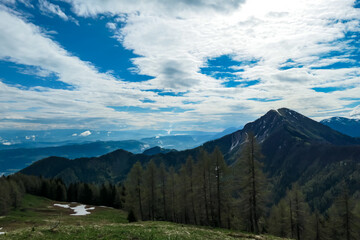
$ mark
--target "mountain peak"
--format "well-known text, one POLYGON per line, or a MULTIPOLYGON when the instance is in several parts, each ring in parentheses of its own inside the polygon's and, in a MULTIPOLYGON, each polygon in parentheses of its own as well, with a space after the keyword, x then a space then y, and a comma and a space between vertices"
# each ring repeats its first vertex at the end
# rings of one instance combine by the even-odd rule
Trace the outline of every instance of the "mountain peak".
POLYGON ((276 110, 273 109, 269 111, 264 115, 258 119, 245 125, 243 129, 232 134, 230 138, 231 144, 230 152, 242 145, 242 144, 246 139, 246 133, 253 132, 257 139, 261 144, 265 141, 273 141, 286 143, 291 141, 307 143, 321 143, 342 145, 357 144, 358 140, 352 138, 333 130, 328 127, 301 114, 293 110, 286 108, 280 108, 276 110))
POLYGON ((335 130, 353 137, 360 137, 360 120, 358 119, 354 119, 342 117, 334 117, 326 119, 325 119, 319 122, 335 130))

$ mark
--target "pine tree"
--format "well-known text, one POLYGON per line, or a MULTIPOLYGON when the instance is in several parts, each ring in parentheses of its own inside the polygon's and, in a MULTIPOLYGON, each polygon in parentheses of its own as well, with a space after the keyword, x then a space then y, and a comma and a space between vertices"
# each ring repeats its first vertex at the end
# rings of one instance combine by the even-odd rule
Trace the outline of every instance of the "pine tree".
POLYGON ((166 197, 167 187, 167 178, 168 174, 165 167, 165 164, 162 162, 159 167, 159 174, 161 193, 161 198, 163 210, 163 216, 166 221, 168 218, 168 214, 166 197))
POLYGON ((127 177, 125 184, 127 190, 126 201, 126 207, 128 211, 132 210, 137 212, 140 217, 141 220, 144 220, 143 201, 143 170, 142 166, 140 162, 136 162, 131 169, 127 177))
POLYGON ((289 214, 289 210, 285 199, 282 199, 277 205, 273 205, 273 206, 270 212, 269 221, 268 219, 269 225, 269 232, 274 235, 285 238, 286 237, 290 237, 291 233, 290 232, 290 225, 289 221, 290 217, 289 214))
POLYGON ((230 196, 227 193, 227 181, 229 180, 227 175, 228 173, 228 168, 223 156, 219 148, 217 146, 211 156, 212 162, 212 166, 213 170, 212 175, 214 178, 215 185, 216 207, 216 221, 216 226, 221 227, 222 225, 222 220, 221 216, 223 213, 223 207, 230 196))
POLYGON ((151 220, 155 220, 156 216, 157 206, 157 198, 156 194, 157 188, 157 167, 154 162, 153 160, 150 160, 147 165, 144 174, 145 179, 144 183, 147 200, 148 214, 148 218, 151 220))
POLYGON ((326 240, 328 239, 327 234, 325 227, 325 222, 324 218, 319 212, 316 208, 315 211, 312 216, 313 222, 312 220, 313 228, 313 239, 316 240, 326 240))
POLYGON ((181 218, 181 222, 188 224, 189 222, 189 196, 188 192, 189 178, 187 174, 185 165, 182 164, 180 169, 179 172, 177 180, 177 185, 179 200, 179 210, 181 218))
POLYGON ((1 177, 0 180, 0 216, 7 214, 10 211, 11 207, 11 200, 10 191, 10 187, 7 180, 6 181, 5 177, 1 177))
POLYGON ((310 222, 310 218, 309 207, 305 200, 305 198, 298 184, 294 183, 291 190, 287 192, 287 196, 286 196, 289 207, 290 222, 291 230, 291 237, 299 240, 303 239, 307 239, 310 232, 306 223, 310 222))
POLYGON ((340 195, 335 200, 332 206, 328 212, 330 220, 330 227, 332 231, 331 238, 336 239, 341 239, 352 240, 359 239, 359 220, 354 213, 355 205, 355 201, 350 195, 348 190, 344 185, 344 189, 340 195))
POLYGON ((167 184, 168 193, 167 193, 169 201, 169 211, 170 215, 169 219, 174 222, 176 221, 176 190, 175 192, 176 186, 176 180, 175 182, 176 177, 176 173, 174 167, 170 167, 167 179, 168 179, 167 184))
POLYGON ((210 163, 210 158, 208 153, 202 148, 201 147, 199 151, 198 162, 196 166, 196 174, 198 177, 197 181, 200 188, 199 189, 199 198, 203 203, 201 206, 205 216, 203 217, 202 224, 204 225, 208 225, 210 224, 209 207, 209 193, 210 191, 208 183, 209 181, 208 179, 209 177, 207 173, 210 163))
POLYGON ((195 224, 197 224, 197 216, 195 208, 195 192, 194 188, 195 183, 194 174, 194 161, 192 157, 190 155, 187 159, 186 163, 185 168, 187 174, 188 180, 188 184, 189 198, 191 202, 191 207, 193 222, 195 224))
POLYGON ((259 221, 260 217, 264 215, 264 203, 266 191, 266 179, 262 171, 262 165, 259 161, 263 156, 259 145, 256 141, 255 137, 252 133, 248 133, 246 142, 241 152, 240 158, 238 159, 239 179, 239 183, 241 191, 241 207, 243 210, 243 215, 246 219, 245 222, 247 230, 254 233, 260 233, 259 225, 259 221))

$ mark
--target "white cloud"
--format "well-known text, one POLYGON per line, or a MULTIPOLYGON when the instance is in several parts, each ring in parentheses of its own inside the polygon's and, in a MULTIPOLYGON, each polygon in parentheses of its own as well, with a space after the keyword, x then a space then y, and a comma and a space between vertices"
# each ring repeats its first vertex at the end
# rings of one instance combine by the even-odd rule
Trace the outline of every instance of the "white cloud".
POLYGON ((129 4, 117 1, 94 1, 73 0, 72 3, 77 14, 83 16, 95 16, 100 13, 127 14, 126 25, 118 31, 118 37, 125 47, 132 50, 141 57, 133 59, 138 68, 139 73, 155 76, 155 79, 144 84, 143 88, 166 88, 175 91, 189 91, 186 97, 197 97, 204 102, 195 106, 196 111, 210 114, 217 111, 223 113, 230 110, 232 105, 241 105, 258 114, 262 113, 270 107, 287 106, 308 114, 317 115, 312 109, 339 109, 342 105, 341 96, 354 95, 353 91, 343 91, 338 95, 313 92, 310 88, 330 85, 341 86, 345 83, 353 86, 359 91, 359 68, 335 69, 313 69, 313 67, 327 66, 333 63, 347 61, 348 42, 340 41, 348 30, 359 31, 360 10, 353 8, 353 1, 288 1, 284 0, 266 1, 257 0, 237 3, 235 7, 225 0, 225 7, 218 11, 211 7, 221 3, 216 1, 208 5, 199 1, 200 9, 190 3, 157 2, 145 3, 138 1, 129 4), (237 73, 244 80, 260 79, 261 83, 246 89, 225 89, 220 85, 221 81, 199 74, 200 67, 204 66, 207 59, 229 54, 237 61, 259 59, 259 63, 244 68, 244 72, 237 73), (278 97, 284 100, 268 103, 254 104, 247 101, 246 98, 254 98, 261 95, 271 98, 278 97), (289 58, 301 68, 283 70, 279 69, 289 58), (321 57, 333 51, 345 52, 343 56, 326 58, 321 57), (208 109, 208 101, 218 107, 208 109), (203 96, 214 97, 215 102, 203 96), (175 10, 180 3, 184 8, 175 10), (224 97, 233 99, 228 102, 224 97), (291 91, 296 91, 296 95, 291 91))
POLYGON ((350 117, 356 118, 360 118, 360 105, 359 105, 353 109, 350 114, 350 117))
POLYGON ((79 136, 84 136, 84 137, 88 136, 92 134, 91 131, 87 130, 88 131, 85 131, 79 134, 79 136))
POLYGON ((72 4, 77 14, 83 16, 93 16, 99 14, 105 13, 105 12, 118 14, 119 13, 152 14, 156 13, 165 16, 175 16, 180 17, 185 15, 190 16, 195 16, 202 12, 222 12, 224 15, 238 8, 245 0, 206 0, 208 1, 200 0, 166 0, 168 1, 156 0, 151 1, 143 0, 132 0, 134 1, 121 0, 63 0, 72 4))
POLYGON ((73 86, 73 90, 41 88, 21 89, 0 82, 0 101, 7 104, 0 104, 0 111, 8 113, 0 120, 0 127, 23 127, 40 128, 50 122, 52 128, 66 128, 70 125, 80 128, 142 128, 167 128, 171 125, 175 129, 199 128, 209 130, 218 126, 233 124, 239 125, 265 112, 271 108, 289 107, 315 118, 325 117, 337 111, 346 116, 352 109, 345 107, 350 102, 342 99, 358 97, 360 68, 354 67, 343 69, 313 69, 335 63, 347 61, 350 49, 349 42, 341 41, 346 31, 359 31, 360 11, 352 7, 353 1, 348 0, 290 1, 285 0, 263 1, 258 0, 248 1, 168 1, 68 0, 73 6, 74 11, 78 16, 95 18, 100 14, 112 15, 114 19, 106 25, 126 48, 141 56, 132 60, 138 73, 154 76, 152 80, 139 83, 124 82, 108 74, 100 73, 92 63, 82 61, 79 57, 74 56, 56 42, 42 29, 8 9, 0 8, 0 59, 36 67, 38 74, 55 74, 61 81, 73 86), (250 87, 224 88, 223 81, 200 73, 200 68, 205 66, 208 59, 226 54, 239 62, 257 60, 254 64, 245 66, 237 73, 238 81, 259 80, 259 84, 250 87), (181 113, 171 112, 152 112, 148 113, 118 112, 106 106, 132 106, 153 109, 179 107, 190 111, 181 113), (318 93, 310 88, 345 86, 353 88, 332 93, 318 93), (148 89, 160 89, 177 92, 187 92, 181 96, 159 96, 148 89), (257 102, 248 98, 282 99, 274 102, 257 102), (332 51, 344 52, 341 56, 322 58, 332 51), (288 64, 300 67, 285 70, 281 68, 288 64), (40 108, 35 112, 28 112, 28 106, 40 108), (142 104, 143 99, 153 100, 142 104), (114 25, 120 20, 123 24, 114 25), (8 103, 10 98, 16 101, 8 103), (290 58, 293 63, 286 63, 290 58))
POLYGON ((116 24, 111 22, 110 22, 106 24, 106 27, 112 30, 115 30, 116 28, 116 24))
POLYGON ((58 5, 52 3, 47 1, 48 0, 39 0, 39 8, 41 11, 42 12, 46 14, 51 14, 56 15, 63 19, 63 20, 68 21, 69 19, 69 18, 61 9, 58 5))

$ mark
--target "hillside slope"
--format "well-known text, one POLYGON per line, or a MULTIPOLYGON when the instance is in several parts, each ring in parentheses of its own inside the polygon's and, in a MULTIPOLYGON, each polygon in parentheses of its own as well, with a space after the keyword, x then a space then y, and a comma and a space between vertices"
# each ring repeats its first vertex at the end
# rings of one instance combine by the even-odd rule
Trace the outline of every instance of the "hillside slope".
MULTIPOLYGON (((325 192, 329 190, 331 186, 325 183, 331 181, 334 187, 345 178, 339 175, 335 178, 329 179, 330 172, 322 172, 327 170, 338 171, 343 168, 333 167, 347 161, 346 167, 353 166, 347 170, 346 178, 359 171, 360 161, 360 140, 340 133, 326 126, 289 109, 284 108, 276 110, 271 110, 255 121, 247 124, 243 129, 218 139, 206 143, 201 146, 209 152, 213 151, 216 146, 220 148, 226 160, 230 165, 235 163, 249 132, 253 132, 262 146, 264 169, 270 179, 274 189, 276 199, 282 197, 289 186, 296 181, 306 184, 321 173, 325 176, 320 178, 317 184, 325 184, 321 191, 314 193, 315 197, 320 196, 325 192)), ((145 163, 152 159, 158 164, 163 161, 168 165, 179 167, 189 155, 197 159, 200 147, 193 149, 150 156, 139 154, 132 154, 125 151, 119 150, 97 158, 87 158, 70 161, 65 159, 51 158, 41 160, 20 172, 33 175, 41 175, 47 177, 60 177, 67 183, 75 181, 96 182, 110 181, 114 182, 124 179, 132 164, 138 161, 145 163)), ((360 180, 355 177, 353 181, 360 184, 360 180)))
MULTIPOLYGON (((64 208, 53 205, 56 204, 69 205, 69 203, 53 201, 45 198, 36 197, 31 195, 26 195, 22 204, 18 209, 14 210, 7 216, 0 218, 0 227, 6 234, 0 235, 0 239, 85 239, 136 239, 140 240, 151 239, 200 239, 244 239, 255 238, 265 240, 273 240, 282 239, 276 237, 264 235, 253 235, 234 230, 220 229, 171 223, 162 221, 156 222, 143 222, 129 223, 126 219, 126 212, 112 208, 93 206, 94 208, 89 215, 81 216, 72 216, 72 210, 68 208, 64 208)), ((75 202, 70 204, 77 205, 75 202)))

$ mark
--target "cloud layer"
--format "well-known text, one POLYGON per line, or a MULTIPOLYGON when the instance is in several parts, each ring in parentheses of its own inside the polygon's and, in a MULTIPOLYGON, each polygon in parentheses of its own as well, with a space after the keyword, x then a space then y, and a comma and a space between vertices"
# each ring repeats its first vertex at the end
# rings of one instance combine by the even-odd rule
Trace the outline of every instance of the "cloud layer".
POLYGON ((181 130, 197 129, 210 130, 240 125, 264 113, 271 108, 288 107, 318 119, 336 115, 343 116, 356 115, 356 103, 359 103, 360 81, 359 50, 360 10, 354 7, 354 1, 347 0, 291 1, 282 0, 266 1, 257 0, 249 1, 165 1, 67 0, 72 12, 67 12, 54 2, 39 0, 40 11, 57 16, 68 22, 70 13, 85 21, 90 18, 100 19, 105 16, 111 20, 103 27, 108 29, 123 47, 139 56, 131 59, 136 68, 131 71, 153 77, 150 81, 134 82, 116 78, 109 72, 101 72, 93 63, 84 61, 63 47, 49 30, 36 25, 26 13, 26 8, 19 9, 20 4, 12 0, 0 6, 0 60, 37 68, 33 73, 44 76, 52 74, 70 87, 66 89, 56 89, 49 87, 39 87, 25 88, 0 82, 0 111, 4 113, 0 120, 0 128, 65 128, 74 127, 107 129, 166 128, 171 126, 181 130), (228 78, 204 73, 201 69, 212 68, 210 59, 217 59, 224 56, 232 60, 232 66, 224 66, 235 86, 227 86, 228 78))

